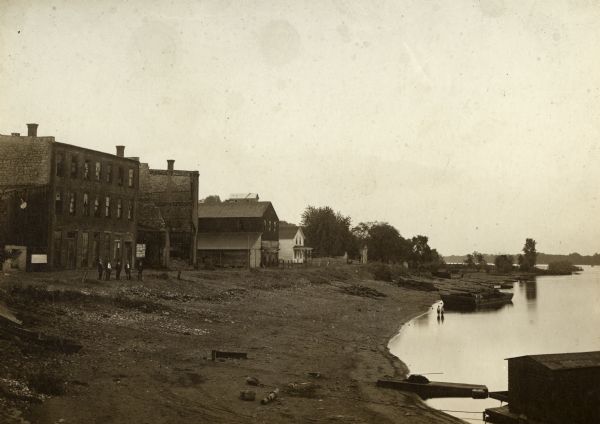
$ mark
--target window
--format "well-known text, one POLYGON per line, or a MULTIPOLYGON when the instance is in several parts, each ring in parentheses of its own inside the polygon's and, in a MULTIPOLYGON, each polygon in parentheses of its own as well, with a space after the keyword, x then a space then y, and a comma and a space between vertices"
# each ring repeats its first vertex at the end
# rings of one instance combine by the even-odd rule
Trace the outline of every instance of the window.
POLYGON ((95 197, 94 206, 94 215, 95 217, 99 217, 100 215, 100 208, 99 206, 100 204, 98 196, 95 197))
POLYGON ((122 215, 122 201, 123 200, 119 199, 117 201, 117 218, 120 219, 121 219, 122 215))
POLYGON ((69 214, 71 215, 75 215, 76 213, 76 195, 74 192, 70 192, 72 193, 69 193, 69 214))
POLYGON ((63 171, 64 165, 64 155, 61 153, 57 153, 56 156, 55 160, 56 172, 56 176, 58 177, 62 177, 63 175, 64 169, 63 171))
POLYGON ((62 194, 61 192, 57 192, 55 198, 55 214, 62 214, 62 194))
POLYGON ((114 240, 113 247, 114 245, 114 252, 113 256, 116 260, 120 260, 121 258, 121 241, 119 240, 114 240))
POLYGON ((112 164, 107 164, 106 169, 106 182, 108 183, 112 183, 112 168, 113 170, 112 164))
POLYGON ((106 196, 105 199, 105 217, 110 217, 110 196, 106 196))
POLYGON ((129 220, 133 220, 134 210, 134 205, 132 200, 129 204, 128 213, 128 218, 129 220))
POLYGON ((124 182, 124 169, 121 167, 119 167, 118 170, 118 177, 117 182, 119 186, 122 186, 124 182))
POLYGON ((133 169, 129 169, 128 172, 128 187, 133 187, 134 185, 134 171, 133 169))
POLYGON ((77 178, 78 174, 78 158, 76 155, 72 155, 71 158, 71 163, 70 174, 71 178, 77 178))
POLYGON ((108 260, 110 257, 110 252, 111 254, 110 247, 110 233, 105 233, 105 248, 104 250, 106 259, 108 260))
POLYGON ((90 178, 90 162, 89 160, 85 160, 83 170, 83 177, 85 180, 89 180, 90 178))
POLYGON ((100 181, 101 179, 102 170, 102 166, 100 162, 96 162, 95 165, 95 179, 96 181, 100 181))
POLYGON ((90 212, 89 197, 88 193, 84 193, 83 196, 83 215, 86 216, 90 216, 90 212))

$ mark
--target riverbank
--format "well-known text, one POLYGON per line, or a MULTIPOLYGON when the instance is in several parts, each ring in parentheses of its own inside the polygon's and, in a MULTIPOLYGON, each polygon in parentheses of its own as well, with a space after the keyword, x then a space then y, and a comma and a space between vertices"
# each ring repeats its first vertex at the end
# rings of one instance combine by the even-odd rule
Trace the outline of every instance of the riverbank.
POLYGON ((56 423, 184 423, 189 422, 236 423, 309 423, 314 422, 383 423, 451 423, 459 420, 430 409, 413 396, 375 386, 376 379, 384 375, 404 376, 407 368, 387 351, 387 343, 403 323, 426 311, 438 298, 437 292, 419 291, 372 279, 363 268, 347 266, 339 268, 243 271, 186 271, 178 280, 176 272, 148 272, 143 281, 98 281, 77 271, 54 274, 16 274, 0 279, 2 298, 26 327, 52 336, 69 338, 83 347, 78 353, 64 355, 57 346, 41 345, 24 340, 0 338, 0 348, 4 362, 0 368, 0 410, 13 411, 2 418, 7 422, 56 423), (211 359, 212 350, 246 352, 249 359, 211 359), (280 391, 278 399, 266 406, 257 401, 277 387, 280 391), (257 400, 252 402, 239 400, 241 390, 254 390, 257 400), (250 386, 245 382, 248 376, 258 378, 260 386, 250 386))

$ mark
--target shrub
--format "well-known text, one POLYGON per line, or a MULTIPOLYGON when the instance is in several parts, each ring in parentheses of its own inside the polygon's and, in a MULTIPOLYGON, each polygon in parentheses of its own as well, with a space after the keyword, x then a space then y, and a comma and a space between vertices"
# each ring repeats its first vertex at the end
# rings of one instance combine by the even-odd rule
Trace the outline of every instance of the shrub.
POLYGON ((375 280, 384 281, 392 281, 392 274, 390 266, 386 264, 380 263, 370 263, 369 266, 369 271, 372 275, 375 280))

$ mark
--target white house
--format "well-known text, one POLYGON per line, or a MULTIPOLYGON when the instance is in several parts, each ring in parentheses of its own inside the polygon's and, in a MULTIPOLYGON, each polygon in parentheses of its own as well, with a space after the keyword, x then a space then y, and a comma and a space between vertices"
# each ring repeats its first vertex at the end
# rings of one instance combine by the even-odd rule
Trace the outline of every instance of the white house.
POLYGON ((296 263, 303 263, 310 262, 312 255, 312 248, 305 246, 305 236, 301 227, 281 221, 279 224, 279 257, 280 261, 296 263))

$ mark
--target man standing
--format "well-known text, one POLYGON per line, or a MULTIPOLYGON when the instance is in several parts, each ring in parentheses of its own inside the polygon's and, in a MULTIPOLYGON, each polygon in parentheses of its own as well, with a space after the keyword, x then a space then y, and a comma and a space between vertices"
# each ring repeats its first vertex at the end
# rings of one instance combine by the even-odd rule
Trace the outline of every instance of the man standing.
POLYGON ((122 265, 120 260, 117 260, 116 265, 116 280, 120 280, 120 276, 122 269, 122 265))
POLYGON ((141 281, 143 280, 143 275, 142 277, 143 269, 143 262, 140 258, 140 260, 138 260, 137 268, 138 272, 138 280, 141 281))
POLYGON ((125 265, 125 269, 127 280, 131 280, 131 266, 128 259, 125 265))
POLYGON ((112 268, 111 264, 109 260, 107 260, 105 269, 106 277, 106 281, 110 281, 110 277, 112 269, 112 268))
POLYGON ((99 259, 97 264, 98 278, 99 280, 103 280, 102 279, 104 268, 104 266, 101 259, 99 259))

